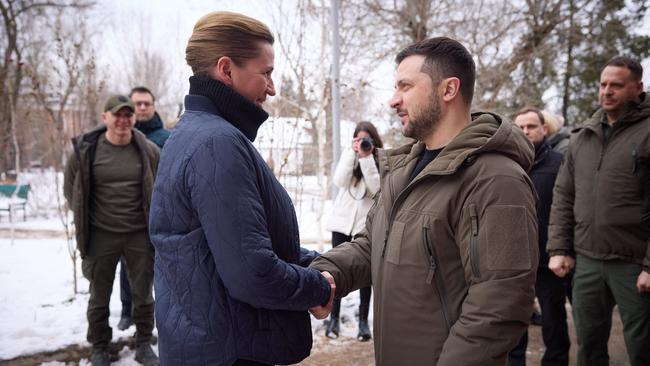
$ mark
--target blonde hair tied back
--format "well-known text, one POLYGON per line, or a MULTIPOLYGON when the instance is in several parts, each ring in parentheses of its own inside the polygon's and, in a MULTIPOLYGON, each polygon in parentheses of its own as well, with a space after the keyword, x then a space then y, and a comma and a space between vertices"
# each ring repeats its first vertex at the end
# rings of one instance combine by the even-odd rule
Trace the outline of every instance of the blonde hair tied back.
POLYGON ((194 75, 202 75, 222 57, 226 56, 231 58, 235 64, 240 65, 247 60, 257 57, 259 53, 259 46, 260 42, 274 43, 274 37, 270 30, 264 23, 242 14, 223 11, 217 11, 205 15, 198 20, 186 47, 186 62, 192 69, 194 75))

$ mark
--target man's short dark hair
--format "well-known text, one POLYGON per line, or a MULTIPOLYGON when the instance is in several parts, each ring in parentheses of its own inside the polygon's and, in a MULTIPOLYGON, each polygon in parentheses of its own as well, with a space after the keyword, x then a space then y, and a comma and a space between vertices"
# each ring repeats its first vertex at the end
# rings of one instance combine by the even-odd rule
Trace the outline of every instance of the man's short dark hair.
POLYGON ((135 93, 147 93, 151 95, 154 102, 156 100, 155 96, 151 91, 151 90, 146 87, 142 86, 137 86, 133 88, 132 88, 130 93, 129 96, 130 98, 135 93))
POLYGON ((407 57, 415 55, 421 55, 426 57, 422 69, 422 71, 430 75, 434 84, 438 84, 442 78, 452 77, 456 77, 460 79, 460 91, 466 104, 470 106, 473 98, 476 70, 474 60, 468 51, 462 44, 457 41, 447 37, 436 37, 416 42, 408 46, 398 53, 395 60, 398 65, 407 57))
POLYGON ((531 112, 537 115, 538 118, 541 124, 541 125, 545 125, 546 121, 541 110, 535 107, 529 106, 528 106, 521 109, 515 114, 514 118, 524 114, 531 113, 531 112))
POLYGON ((604 67, 611 66, 624 67, 630 70, 632 78, 636 81, 641 81, 643 77, 643 68, 638 61, 627 56, 615 56, 606 63, 604 67))

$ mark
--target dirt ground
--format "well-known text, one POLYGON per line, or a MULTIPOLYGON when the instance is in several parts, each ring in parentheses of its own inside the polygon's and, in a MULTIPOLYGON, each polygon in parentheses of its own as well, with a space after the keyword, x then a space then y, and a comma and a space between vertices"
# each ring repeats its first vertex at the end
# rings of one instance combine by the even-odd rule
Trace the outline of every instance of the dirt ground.
MULTIPOLYGON (((314 346, 310 357, 297 365, 304 366, 369 366, 374 365, 374 354, 372 342, 361 343, 350 337, 342 337, 336 340, 331 340, 322 335, 317 335, 314 340, 314 346)), ((615 310, 609 344, 610 366, 623 366, 630 365, 623 340, 622 326, 618 312, 615 310)), ((529 343, 527 351, 527 365, 540 365, 544 350, 540 326, 530 326, 529 331, 529 343)), ((572 343, 570 353, 570 365, 576 365, 576 345, 575 332, 569 306, 568 305, 569 319, 569 330, 572 343)))

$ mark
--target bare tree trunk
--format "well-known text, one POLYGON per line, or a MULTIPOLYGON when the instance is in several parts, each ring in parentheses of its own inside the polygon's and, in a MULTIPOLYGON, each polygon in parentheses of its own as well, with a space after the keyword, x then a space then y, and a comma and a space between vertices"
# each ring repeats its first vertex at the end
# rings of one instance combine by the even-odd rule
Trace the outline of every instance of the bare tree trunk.
MULTIPOLYGON (((20 186, 18 182, 20 171, 20 150, 17 135, 15 112, 15 107, 13 91, 10 85, 8 94, 10 113, 9 112, 10 119, 11 133, 14 150, 15 160, 16 188, 11 196, 9 206, 10 228, 10 242, 13 247, 15 238, 15 223, 13 218, 15 217, 15 205, 11 202, 16 199, 20 186)), ((21 72, 18 69, 17 72, 21 72)))
POLYGON ((574 5, 574 0, 569 0, 570 7, 569 12, 569 33, 567 41, 567 60, 563 83, 563 96, 562 115, 566 125, 569 125, 569 120, 568 111, 570 100, 571 91, 570 88, 570 81, 573 71, 573 48, 575 39, 574 32, 575 32, 574 17, 575 10, 574 5))
MULTIPOLYGON (((322 234, 323 227, 322 226, 324 214, 324 207, 329 195, 329 190, 327 184, 327 179, 326 144, 324 140, 326 136, 326 117, 324 108, 326 104, 327 90, 325 81, 327 77, 326 73, 325 64, 321 62, 319 70, 319 77, 323 84, 321 92, 317 122, 317 126, 318 166, 318 181, 320 188, 320 197, 317 214, 318 220, 318 251, 324 251, 324 240, 322 234)), ((320 14, 321 32, 321 43, 320 51, 321 59, 326 59, 327 31, 327 12, 324 0, 321 0, 321 10, 320 14)))

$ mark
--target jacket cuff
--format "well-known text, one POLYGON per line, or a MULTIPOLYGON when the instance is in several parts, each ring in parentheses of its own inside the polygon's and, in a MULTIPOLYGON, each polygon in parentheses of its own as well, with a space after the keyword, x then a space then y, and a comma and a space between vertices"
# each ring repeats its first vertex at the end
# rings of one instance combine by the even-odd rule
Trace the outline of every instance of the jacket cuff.
POLYGON ((560 249, 555 249, 551 250, 548 250, 547 252, 549 256, 549 257, 558 256, 568 256, 575 257, 575 253, 572 252, 568 250, 560 249))
POLYGON ((325 293, 325 297, 324 301, 320 303, 320 306, 325 307, 328 305, 331 293, 331 286, 326 278, 319 272, 322 282, 323 280, 326 284, 325 289, 326 289, 325 293))

